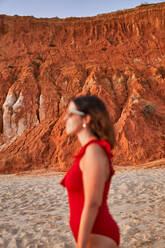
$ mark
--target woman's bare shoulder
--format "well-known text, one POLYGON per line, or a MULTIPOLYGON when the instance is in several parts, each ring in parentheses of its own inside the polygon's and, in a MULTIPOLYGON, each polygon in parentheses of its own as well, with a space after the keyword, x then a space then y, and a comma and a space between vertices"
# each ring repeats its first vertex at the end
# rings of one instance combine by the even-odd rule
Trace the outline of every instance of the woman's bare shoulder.
POLYGON ((89 170, 93 172, 92 173, 96 172, 96 171, 104 175, 103 178, 107 179, 109 175, 109 162, 108 157, 103 147, 102 147, 98 144, 97 143, 93 143, 88 146, 81 162, 80 167, 83 172, 86 171, 90 172, 89 171, 89 170))
POLYGON ((100 145, 96 143, 93 143, 89 145, 86 149, 86 151, 84 155, 89 156, 98 156, 96 157, 101 156, 106 156, 106 152, 105 152, 103 147, 100 145))
POLYGON ((83 164, 91 164, 91 163, 96 165, 97 164, 99 165, 100 163, 103 167, 103 164, 108 164, 108 157, 106 153, 103 148, 103 146, 102 148, 99 144, 95 143, 93 143, 89 145, 86 149, 85 153, 83 157, 83 164))

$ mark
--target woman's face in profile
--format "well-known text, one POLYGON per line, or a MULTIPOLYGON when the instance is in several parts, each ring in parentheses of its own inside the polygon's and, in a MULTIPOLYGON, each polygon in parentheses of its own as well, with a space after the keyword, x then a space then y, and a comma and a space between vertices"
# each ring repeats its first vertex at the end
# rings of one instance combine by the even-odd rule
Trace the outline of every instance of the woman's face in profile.
POLYGON ((71 101, 68 106, 67 112, 65 118, 64 118, 66 122, 66 131, 67 135, 71 135, 74 134, 76 135, 82 128, 83 120, 82 116, 75 112, 77 111, 78 111, 78 110, 74 102, 71 101))

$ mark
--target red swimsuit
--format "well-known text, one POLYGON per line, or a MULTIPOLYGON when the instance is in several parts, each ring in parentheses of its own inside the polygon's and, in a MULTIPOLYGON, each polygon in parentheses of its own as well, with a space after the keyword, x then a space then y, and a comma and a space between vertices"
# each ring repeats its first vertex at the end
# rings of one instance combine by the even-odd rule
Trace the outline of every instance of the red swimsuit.
POLYGON ((111 175, 109 180, 105 184, 102 203, 100 207, 95 221, 92 229, 91 233, 103 235, 109 237, 115 241, 119 246, 120 238, 119 229, 116 223, 109 212, 107 204, 107 198, 110 185, 110 181, 113 174, 114 174, 114 170, 112 166, 111 160, 112 156, 110 144, 103 140, 90 140, 85 146, 83 146, 80 150, 78 154, 74 156, 75 160, 74 164, 61 181, 62 185, 67 188, 69 201, 70 211, 70 226, 75 239, 77 242, 80 221, 83 208, 84 200, 84 193, 83 188, 82 173, 79 166, 80 159, 81 159, 88 145, 92 143, 96 143, 100 145, 106 152, 109 158, 110 164, 109 162, 110 167, 111 175))

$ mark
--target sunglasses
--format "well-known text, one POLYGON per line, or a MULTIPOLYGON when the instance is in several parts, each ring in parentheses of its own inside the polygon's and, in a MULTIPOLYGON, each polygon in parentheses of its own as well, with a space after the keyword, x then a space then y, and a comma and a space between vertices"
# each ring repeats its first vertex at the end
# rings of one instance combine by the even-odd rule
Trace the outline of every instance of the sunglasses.
POLYGON ((81 111, 77 110, 72 110, 68 111, 64 118, 64 120, 68 119, 70 117, 75 114, 82 116, 85 116, 85 113, 81 111))

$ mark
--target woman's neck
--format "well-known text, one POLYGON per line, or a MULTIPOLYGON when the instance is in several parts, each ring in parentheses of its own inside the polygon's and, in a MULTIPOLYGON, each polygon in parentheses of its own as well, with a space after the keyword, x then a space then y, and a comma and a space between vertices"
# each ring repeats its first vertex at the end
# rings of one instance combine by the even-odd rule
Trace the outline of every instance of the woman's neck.
POLYGON ((77 137, 81 145, 82 146, 83 146, 89 142, 90 141, 94 139, 98 139, 90 130, 86 129, 85 129, 77 135, 77 137))

